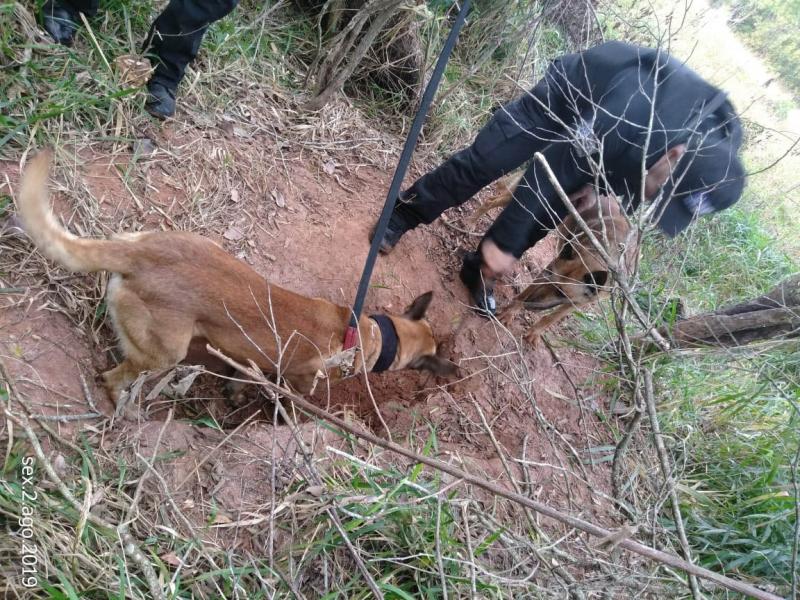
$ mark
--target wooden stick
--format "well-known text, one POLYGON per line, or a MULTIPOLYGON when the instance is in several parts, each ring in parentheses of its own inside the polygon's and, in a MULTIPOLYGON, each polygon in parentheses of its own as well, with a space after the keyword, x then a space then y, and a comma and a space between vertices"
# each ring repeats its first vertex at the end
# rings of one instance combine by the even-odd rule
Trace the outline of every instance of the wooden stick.
MULTIPOLYGON (((693 565, 691 553, 683 522, 678 496, 672 481, 671 472, 668 455, 662 437, 655 404, 653 379, 652 372, 648 369, 644 368, 645 395, 646 405, 665 484, 667 488, 677 532, 684 558, 693 565)), ((687 574, 689 586, 694 600, 703 598, 699 585, 695 576, 691 574, 687 574)))
MULTIPOLYGON (((396 453, 465 481, 499 496, 503 497, 576 529, 597 537, 610 539, 614 533, 587 521, 563 513, 551 507, 499 486, 439 460, 421 455, 392 442, 388 442, 371 433, 349 424, 343 420, 310 403, 298 395, 285 389, 266 379, 260 374, 226 356, 219 350, 207 345, 207 349, 210 354, 217 357, 260 384, 281 395, 309 413, 340 428, 345 431, 378 446, 396 453)), ((650 547, 630 539, 625 539, 619 542, 618 546, 661 563, 671 566, 759 600, 783 600, 780 596, 761 590, 750 584, 736 580, 690 563, 674 555, 650 547)))
POLYGON ((713 313, 701 314, 675 323, 671 328, 667 327, 661 328, 665 333, 671 329, 671 336, 675 345, 686 347, 702 345, 734 346, 741 345, 742 341, 755 341, 759 339, 767 339, 774 336, 774 327, 788 335, 800 327, 800 306, 795 307, 773 308, 732 315, 713 313))

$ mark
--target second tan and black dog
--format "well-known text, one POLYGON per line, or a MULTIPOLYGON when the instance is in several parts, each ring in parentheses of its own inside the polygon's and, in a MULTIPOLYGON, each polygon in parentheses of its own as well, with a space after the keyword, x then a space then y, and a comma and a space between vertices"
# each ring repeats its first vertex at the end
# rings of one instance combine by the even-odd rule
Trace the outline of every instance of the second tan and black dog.
MULTIPOLYGON (((122 363, 102 375, 107 389, 115 404, 123 390, 143 371, 172 367, 184 359, 192 339, 203 339, 240 363, 252 360, 265 372, 282 376, 300 393, 309 392, 318 377, 327 375, 333 379, 342 377, 341 362, 333 359, 341 355, 344 336, 351 310, 319 298, 308 298, 270 283, 245 263, 231 256, 213 241, 188 232, 148 232, 116 235, 109 239, 86 239, 73 236, 58 224, 49 206, 47 190, 50 152, 43 152, 32 159, 23 176, 17 207, 26 230, 43 254, 73 272, 111 271, 106 304, 125 357, 122 363)), ((423 318, 432 296, 431 291, 415 300, 404 315, 359 319, 361 346, 352 371, 422 369, 448 376, 457 370, 454 364, 437 355, 437 346, 430 324, 423 318)))
MULTIPOLYGON (((543 331, 559 322, 575 310, 596 301, 600 297, 610 293, 612 283, 608 266, 575 218, 570 214, 557 228, 557 255, 523 291, 501 312, 500 321, 509 326, 522 309, 540 311, 555 309, 541 318, 526 332, 525 341, 535 345, 543 331)), ((597 195, 592 202, 584 202, 578 209, 579 214, 595 237, 602 243, 612 260, 617 261, 624 250, 621 246, 627 239, 631 227, 617 200, 611 197, 597 195)), ((513 192, 522 176, 515 176, 500 185, 501 192, 487 201, 476 213, 476 218, 493 208, 505 206, 513 200, 513 192)))

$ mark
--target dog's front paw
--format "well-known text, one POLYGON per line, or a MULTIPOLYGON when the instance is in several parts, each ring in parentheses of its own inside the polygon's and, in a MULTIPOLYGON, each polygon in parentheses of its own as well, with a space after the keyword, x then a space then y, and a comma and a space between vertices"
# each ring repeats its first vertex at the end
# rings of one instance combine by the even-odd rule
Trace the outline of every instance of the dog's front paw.
POLYGON ((503 310, 502 310, 498 318, 498 319, 505 327, 509 327, 513 322, 517 316, 520 310, 516 307, 511 306, 503 310))
POLYGON ((537 347, 539 343, 541 336, 539 331, 535 329, 531 329, 533 330, 528 331, 524 337, 525 342, 532 347, 537 347))

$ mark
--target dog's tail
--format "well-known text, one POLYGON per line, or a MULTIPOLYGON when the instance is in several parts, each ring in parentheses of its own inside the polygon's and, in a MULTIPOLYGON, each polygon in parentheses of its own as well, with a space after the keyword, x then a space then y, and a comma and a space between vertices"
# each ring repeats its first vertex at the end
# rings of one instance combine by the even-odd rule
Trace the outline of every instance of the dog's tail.
POLYGON ((498 183, 498 187, 499 193, 490 198, 479 207, 473 215, 471 220, 474 225, 480 218, 491 210, 495 208, 505 207, 512 201, 514 190, 522 179, 523 173, 516 173, 505 178, 498 183))
POLYGON ((27 233, 42 253, 47 257, 71 271, 86 272, 105 270, 122 273, 130 271, 132 267, 129 242, 78 238, 67 231, 58 223, 49 205, 47 186, 47 181, 51 159, 51 150, 41 152, 32 159, 23 174, 21 186, 17 201, 18 212, 27 233))

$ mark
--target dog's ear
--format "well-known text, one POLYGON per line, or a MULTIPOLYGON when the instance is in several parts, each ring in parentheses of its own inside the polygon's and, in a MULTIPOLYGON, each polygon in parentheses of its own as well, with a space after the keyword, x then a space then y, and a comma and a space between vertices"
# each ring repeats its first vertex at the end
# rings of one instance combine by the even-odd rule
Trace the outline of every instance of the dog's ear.
POLYGON ((458 366, 448 360, 436 355, 425 355, 414 359, 409 364, 409 368, 420 370, 426 370, 441 376, 450 376, 458 372, 458 366))
POLYGON ((594 271, 584 275, 583 282, 588 285, 598 287, 605 286, 608 279, 608 271, 594 271))
POLYGON ((403 314, 403 317, 413 320, 419 320, 423 318, 428 308, 432 298, 433 292, 429 291, 416 298, 403 314))

